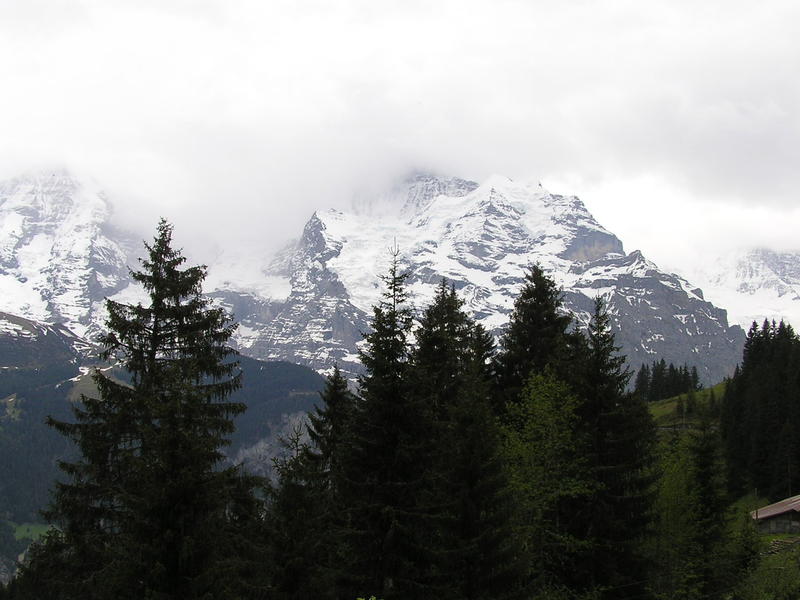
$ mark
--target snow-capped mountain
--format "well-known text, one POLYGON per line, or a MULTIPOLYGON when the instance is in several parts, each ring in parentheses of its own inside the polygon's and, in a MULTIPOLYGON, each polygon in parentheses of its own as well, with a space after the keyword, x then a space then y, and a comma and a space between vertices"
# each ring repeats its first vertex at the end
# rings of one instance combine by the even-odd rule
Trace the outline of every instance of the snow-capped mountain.
MULTIPOLYGON (((381 196, 359 200, 351 211, 320 210, 311 217, 298 240, 275 257, 228 252, 210 265, 206 293, 233 312, 240 324, 235 340, 242 352, 255 358, 298 362, 322 371, 337 363, 347 372, 357 372, 357 348, 381 292, 380 276, 386 272, 390 259, 389 247, 398 247, 414 305, 421 310, 429 301, 443 276, 455 284, 473 315, 492 332, 501 333, 529 265, 539 263, 563 287, 566 306, 585 323, 597 294, 608 298, 618 339, 633 366, 662 357, 668 361, 698 365, 706 381, 720 380, 740 358, 743 331, 728 326, 725 311, 704 300, 702 292, 679 277, 662 271, 637 251, 626 254, 619 239, 596 222, 578 198, 551 194, 539 186, 495 176, 480 184, 458 178, 416 175, 381 196)), ((22 178, 0 185, 0 231, 4 232, 0 269, 0 310, 66 325, 84 337, 103 328, 103 297, 136 298, 126 268, 143 249, 132 237, 109 226, 110 206, 99 189, 61 172, 22 178)))
POLYGON ((529 264, 538 263, 563 287, 566 306, 585 324, 598 294, 608 299, 618 340, 634 366, 662 357, 669 361, 699 365, 707 381, 720 380, 740 358, 743 331, 728 326, 725 312, 704 300, 702 292, 679 277, 661 271, 638 251, 626 255, 619 239, 596 222, 578 198, 551 194, 536 184, 518 183, 497 175, 480 184, 459 179, 419 175, 373 204, 363 203, 351 212, 331 210, 317 212, 308 222, 299 241, 274 262, 269 273, 290 290, 284 301, 274 303, 275 314, 245 351, 261 358, 300 360, 319 369, 336 362, 346 369, 356 369, 355 346, 368 323, 371 306, 378 301, 381 291, 380 275, 385 274, 393 245, 399 249, 403 268, 409 273, 409 290, 415 306, 423 308, 444 276, 456 286, 471 313, 491 331, 499 334, 509 315, 529 264))
POLYGON ((0 183, 0 310, 45 322, 63 323, 79 336, 90 337, 99 332, 103 322, 103 297, 118 293, 129 285, 127 260, 132 246, 129 236, 111 227, 109 220, 111 209, 106 197, 94 183, 78 180, 64 170, 39 173, 0 183))
POLYGON ((40 369, 49 367, 54 364, 69 364, 77 370, 81 357, 86 349, 86 342, 62 325, 47 324, 0 312, 0 378, 21 369, 40 369))
POLYGON ((776 252, 763 247, 729 254, 699 265, 695 270, 687 273, 695 282, 702 286, 709 300, 728 309, 729 319, 747 330, 755 320, 760 326, 764 319, 783 320, 800 327, 800 253, 776 252))

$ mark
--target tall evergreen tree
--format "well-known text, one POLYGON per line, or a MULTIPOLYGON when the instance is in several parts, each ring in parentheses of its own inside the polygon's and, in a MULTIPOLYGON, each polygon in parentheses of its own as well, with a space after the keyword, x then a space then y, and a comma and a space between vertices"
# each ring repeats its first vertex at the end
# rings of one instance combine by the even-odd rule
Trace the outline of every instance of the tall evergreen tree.
POLYGON ((517 498, 513 495, 502 455, 502 437, 492 410, 489 359, 491 355, 491 336, 479 325, 475 325, 472 331, 459 401, 451 410, 452 432, 440 441, 450 440, 450 449, 444 448, 445 454, 451 460, 445 471, 448 475, 450 495, 455 501, 455 532, 453 554, 456 570, 449 572, 455 598, 470 600, 508 599, 521 597, 526 591, 526 555, 521 540, 513 536, 513 526, 517 513, 517 498))
POLYGON ((699 391, 704 386, 700 383, 699 374, 696 366, 692 366, 690 374, 689 389, 696 391, 699 391))
POLYGON ((468 599, 509 598, 521 592, 523 566, 520 549, 511 532, 513 504, 499 450, 499 433, 492 414, 490 358, 493 352, 492 337, 467 316, 454 288, 442 281, 432 303, 425 309, 416 332, 417 345, 412 353, 409 372, 410 394, 428 407, 432 419, 431 430, 435 442, 431 464, 426 466, 427 482, 423 503, 431 508, 432 528, 428 537, 429 556, 437 571, 433 574, 438 597, 468 599))
POLYGON ((595 310, 587 332, 588 352, 579 396, 581 404, 577 411, 588 442, 587 460, 595 490, 583 512, 585 516, 583 537, 593 545, 584 573, 576 573, 576 582, 582 579, 587 589, 599 589, 605 598, 624 598, 637 592, 644 594, 644 586, 639 581, 645 578, 646 570, 641 549, 649 524, 650 515, 654 433, 653 422, 646 405, 639 397, 626 391, 630 375, 610 330, 610 320, 603 301, 599 297, 595 303, 595 310))
POLYGON ((409 379, 413 394, 433 409, 435 420, 445 425, 448 412, 457 403, 460 390, 463 386, 463 376, 468 358, 468 351, 474 324, 462 309, 463 302, 458 298, 454 288, 442 280, 431 303, 422 314, 419 327, 415 331, 416 345, 411 356, 409 379))
POLYGON ((704 415, 696 429, 677 435, 663 451, 661 475, 657 487, 653 556, 654 563, 652 588, 658 598, 701 598, 724 597, 737 579, 737 557, 731 553, 733 538, 730 533, 728 510, 718 432, 708 417, 704 415))
POLYGON ((721 401, 720 412, 720 430, 723 440, 725 460, 726 477, 729 493, 740 495, 751 489, 748 470, 749 442, 749 408, 742 392, 737 388, 741 382, 741 375, 740 366, 736 365, 732 378, 727 380, 721 401))
POLYGON ((669 397, 667 374, 668 368, 665 360, 662 358, 659 362, 654 362, 651 371, 651 379, 649 400, 652 401, 669 397))
POLYGON ((728 506, 724 478, 724 467, 721 457, 721 443, 716 428, 708 417, 704 416, 700 421, 698 428, 690 433, 688 449, 692 464, 693 483, 696 506, 694 524, 696 529, 695 540, 699 552, 697 573, 698 587, 701 597, 706 597, 723 594, 730 586, 729 582, 734 574, 729 567, 730 559, 726 554, 729 543, 729 527, 728 506))
POLYGON ((727 386, 722 404, 721 429, 725 444, 725 454, 728 467, 728 484, 732 492, 739 493, 756 489, 773 500, 779 500, 797 493, 800 488, 800 363, 800 340, 789 325, 765 321, 760 328, 754 322, 746 339, 742 363, 727 386))
POLYGON ((643 363, 637 373, 634 386, 634 393, 644 400, 649 401, 651 392, 650 387, 650 369, 647 364, 643 363))
POLYGON ((425 597, 430 576, 430 561, 425 548, 425 533, 428 528, 428 511, 420 505, 426 479, 424 466, 431 460, 433 444, 430 428, 430 409, 409 394, 407 374, 410 348, 408 340, 412 323, 411 310, 406 306, 405 273, 400 272, 396 251, 388 276, 384 277, 385 289, 382 300, 373 310, 372 331, 365 336, 365 345, 360 354, 365 373, 359 379, 360 394, 351 449, 345 463, 345 496, 348 507, 347 541, 350 549, 348 572, 351 580, 348 595, 368 597, 374 595, 390 600, 397 598, 411 599, 425 597))
POLYGON ((327 508, 324 504, 326 493, 321 472, 321 463, 310 459, 310 449, 303 440, 302 429, 298 426, 284 441, 284 454, 274 460, 276 483, 268 488, 269 500, 266 531, 271 545, 272 565, 274 572, 271 583, 270 597, 276 600, 301 600, 307 598, 336 598, 334 583, 326 564, 329 536, 327 508))
POLYGON ((508 326, 501 339, 495 367, 500 399, 499 413, 503 411, 501 406, 518 399, 531 373, 543 373, 546 366, 550 366, 559 378, 569 380, 569 369, 570 341, 576 341, 567 332, 573 318, 563 310, 563 295, 552 279, 547 276, 539 265, 533 265, 525 277, 525 283, 515 303, 508 326))
POLYGON ((310 457, 317 465, 328 497, 325 502, 331 503, 340 494, 343 478, 344 461, 353 435, 353 421, 357 407, 357 399, 349 390, 347 381, 336 365, 331 375, 327 378, 325 388, 321 394, 321 402, 309 416, 307 430, 311 445, 309 452, 310 457))
POLYGON ((669 363, 666 373, 665 392, 665 397, 671 397, 680 393, 680 380, 679 369, 676 369, 675 364, 669 363))
POLYGON ((295 432, 287 442, 288 456, 276 461, 278 480, 271 492, 271 501, 268 516, 270 540, 273 547, 273 567, 276 574, 271 588, 275 599, 336 598, 348 552, 342 534, 345 524, 343 518, 346 508, 343 503, 344 465, 352 435, 356 401, 338 367, 334 368, 321 395, 321 402, 309 416, 307 428, 309 444, 302 442, 300 432, 295 432))
POLYGON ((232 418, 244 410, 244 406, 226 400, 241 382, 234 351, 226 344, 235 328, 221 309, 210 308, 200 291, 206 268, 198 266, 183 268, 185 257, 172 247, 172 226, 162 220, 140 270, 132 272, 133 279, 142 285, 149 297, 149 306, 107 302, 109 332, 103 339, 105 359, 116 359, 130 378, 130 384, 122 383, 97 370, 94 375, 100 398, 85 397, 74 410, 75 422, 49 421, 52 426, 75 442, 82 458, 62 465, 70 480, 58 484, 47 515, 61 530, 58 541, 44 548, 56 552, 41 563, 65 561, 74 572, 63 587, 62 597, 111 598, 221 598, 233 593, 247 597, 253 567, 230 559, 232 554, 247 556, 252 544, 240 536, 257 522, 258 505, 251 493, 255 482, 235 468, 221 468, 222 449, 233 429, 232 418))
POLYGON ((689 369, 687 365, 677 367, 671 363, 667 364, 664 359, 653 362, 651 367, 645 364, 640 367, 635 380, 634 391, 642 398, 648 401, 655 401, 676 396, 680 394, 693 392, 702 389, 699 379, 699 375, 696 367, 689 369))

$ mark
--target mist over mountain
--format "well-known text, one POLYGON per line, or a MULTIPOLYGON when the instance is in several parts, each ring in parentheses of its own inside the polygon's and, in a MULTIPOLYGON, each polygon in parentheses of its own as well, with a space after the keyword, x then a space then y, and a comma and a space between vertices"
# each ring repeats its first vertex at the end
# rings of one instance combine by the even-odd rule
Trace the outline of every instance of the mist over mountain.
MULTIPOLYGON (((587 322, 594 297, 601 295, 609 302, 616 337, 633 368, 657 358, 697 365, 704 381, 716 381, 728 374, 739 359, 744 332, 728 323, 725 309, 706 300, 702 291, 679 276, 661 270, 638 250, 626 253, 622 241, 596 221, 578 197, 551 194, 538 183, 517 182, 498 175, 481 182, 417 172, 385 192, 361 198, 347 211, 320 208, 307 222, 298 239, 276 255, 230 247, 211 260, 205 293, 232 312, 240 324, 234 341, 244 354, 260 359, 293 361, 324 372, 337 363, 350 374, 358 371, 357 347, 370 320, 371 308, 380 298, 380 278, 390 261, 390 248, 397 248, 402 266, 409 274, 409 290, 414 306, 424 308, 443 276, 455 286, 477 320, 496 335, 501 333, 528 265, 539 263, 563 288, 566 306, 582 324, 587 322)), ((113 203, 96 184, 63 171, 38 172, 0 183, 0 310, 45 322, 61 324, 87 340, 103 330, 104 297, 135 302, 143 293, 131 283, 127 270, 143 252, 136 236, 112 224, 113 203)))
POLYGON ((760 326, 764 319, 779 321, 784 320, 796 326, 800 323, 800 252, 780 252, 765 248, 753 248, 725 254, 708 261, 698 261, 694 268, 686 270, 686 275, 701 286, 709 300, 728 309, 729 319, 747 329, 756 321, 760 326))

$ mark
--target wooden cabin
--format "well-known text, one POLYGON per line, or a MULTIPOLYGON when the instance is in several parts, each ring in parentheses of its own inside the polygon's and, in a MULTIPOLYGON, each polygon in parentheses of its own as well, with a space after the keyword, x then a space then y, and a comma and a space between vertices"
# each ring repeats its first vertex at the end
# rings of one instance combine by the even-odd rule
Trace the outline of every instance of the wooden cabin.
POLYGON ((767 534, 776 534, 783 533, 800 534, 800 494, 755 510, 751 512, 751 516, 757 523, 759 532, 767 534))

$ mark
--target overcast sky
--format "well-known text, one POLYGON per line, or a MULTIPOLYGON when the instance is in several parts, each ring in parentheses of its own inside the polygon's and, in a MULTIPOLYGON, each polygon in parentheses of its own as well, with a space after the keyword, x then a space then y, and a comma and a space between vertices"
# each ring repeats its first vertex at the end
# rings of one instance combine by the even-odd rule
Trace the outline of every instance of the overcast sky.
POLYGON ((150 232, 159 214, 172 219, 178 231, 212 240, 265 238, 272 246, 297 233, 315 208, 345 207, 353 194, 376 189, 414 168, 479 180, 493 173, 541 180, 551 191, 579 195, 598 219, 624 241, 628 252, 637 248, 671 269, 696 261, 699 253, 743 243, 800 250, 800 1, 714 1, 424 1, 184 0, 116 1, 0 0, 0 177, 45 165, 64 165, 100 180, 117 200, 119 217, 150 232))

